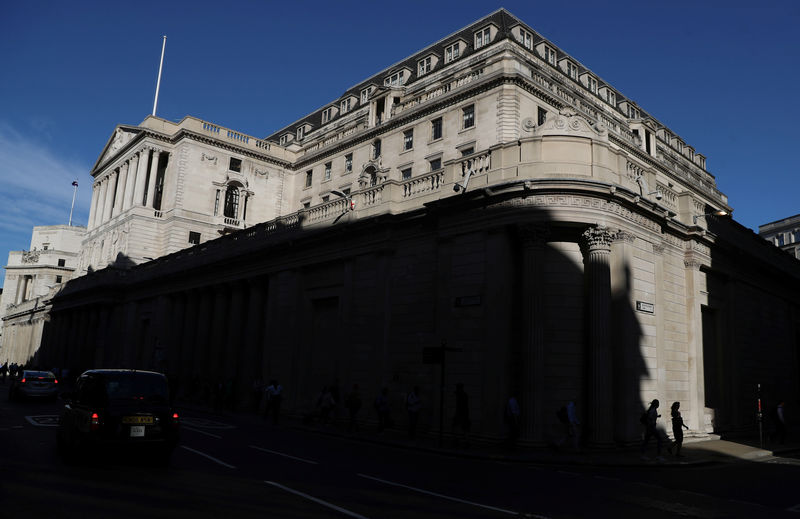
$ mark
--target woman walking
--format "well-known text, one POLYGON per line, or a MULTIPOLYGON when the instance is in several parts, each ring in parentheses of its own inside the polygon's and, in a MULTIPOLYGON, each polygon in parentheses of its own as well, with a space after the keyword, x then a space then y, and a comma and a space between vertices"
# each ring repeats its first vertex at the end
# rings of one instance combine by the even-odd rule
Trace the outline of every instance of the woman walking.
POLYGON ((674 437, 675 457, 682 457, 681 453, 680 455, 683 439, 683 428, 690 429, 684 423, 679 409, 680 407, 680 403, 676 401, 671 405, 672 428, 674 437))

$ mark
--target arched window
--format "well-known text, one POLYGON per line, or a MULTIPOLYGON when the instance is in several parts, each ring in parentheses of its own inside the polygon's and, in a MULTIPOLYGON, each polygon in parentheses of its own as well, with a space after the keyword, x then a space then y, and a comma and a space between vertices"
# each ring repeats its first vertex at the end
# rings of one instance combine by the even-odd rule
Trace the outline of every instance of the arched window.
POLYGON ((239 190, 238 186, 234 184, 231 184, 227 187, 225 195, 224 216, 230 218, 238 219, 239 201, 239 190))

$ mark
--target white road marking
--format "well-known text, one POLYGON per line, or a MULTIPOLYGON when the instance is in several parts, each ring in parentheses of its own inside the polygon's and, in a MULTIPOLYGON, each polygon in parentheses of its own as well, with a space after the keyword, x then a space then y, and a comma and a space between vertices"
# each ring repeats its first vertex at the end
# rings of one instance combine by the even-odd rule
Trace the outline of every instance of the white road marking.
POLYGON ((186 446, 181 445, 181 447, 192 452, 207 458, 219 464, 228 468, 235 469, 236 467, 232 465, 226 463, 220 460, 202 452, 191 448, 186 446))
POLYGON ((250 445, 251 448, 265 452, 292 459, 306 463, 311 464, 318 464, 318 462, 293 456, 288 454, 282 453, 277 451, 271 450, 253 445, 250 445))
MULTIPOLYGON (((386 484, 403 488, 429 495, 465 504, 495 511, 512 515, 519 515, 518 512, 508 510, 491 506, 473 502, 421 489, 394 482, 389 481, 359 473, 358 476, 368 479, 386 484)), ((530 517, 546 519, 544 516, 530 515, 530 517)))
POLYGON ((181 417, 181 423, 189 424, 199 428, 216 429, 234 429, 235 426, 228 424, 208 419, 199 418, 193 417, 181 417))
POLYGON ((800 513, 800 504, 793 506, 786 509, 786 511, 798 513, 800 513))
POLYGON ((202 430, 191 427, 185 426, 183 426, 182 429, 186 429, 202 434, 218 439, 222 439, 222 437, 202 430))
POLYGON ((356 513, 332 504, 309 495, 284 486, 274 482, 265 480, 264 482, 268 484, 304 498, 332 509, 352 517, 359 519, 367 519, 366 517, 356 513))
POLYGON ((38 415, 36 416, 25 416, 25 419, 30 423, 35 426, 44 427, 57 427, 58 423, 59 415, 38 415))

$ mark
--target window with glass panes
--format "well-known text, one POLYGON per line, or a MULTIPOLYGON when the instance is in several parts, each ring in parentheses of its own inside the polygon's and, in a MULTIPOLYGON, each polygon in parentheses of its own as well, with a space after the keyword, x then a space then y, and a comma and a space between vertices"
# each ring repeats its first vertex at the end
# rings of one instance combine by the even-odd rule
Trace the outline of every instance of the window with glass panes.
POLYGON ((313 170, 309 170, 306 172, 305 185, 306 188, 311 187, 312 183, 313 174, 313 170))
POLYGON ((473 127, 475 123, 474 118, 474 105, 470 105, 462 109, 463 119, 463 124, 462 126, 464 129, 473 127))
POLYGON ((402 170, 401 169, 402 180, 407 180, 411 178, 412 174, 412 169, 410 168, 406 168, 402 170))
POLYGON ((409 150, 413 148, 413 129, 409 129, 409 130, 404 131, 404 150, 409 150))
POLYGON ((352 153, 345 155, 345 159, 344 166, 345 172, 352 172, 352 160, 353 158, 352 153))
POLYGON ((327 162, 329 163, 325 163, 324 172, 324 180, 330 180, 331 176, 332 162, 327 162))
POLYGON ((442 138, 442 118, 440 117, 432 120, 431 124, 432 140, 437 140, 442 138))
POLYGON ((432 57, 428 56, 422 60, 418 63, 418 75, 422 75, 426 74, 431 71, 432 65, 432 57))
POLYGON ((479 30, 475 35, 475 47, 476 49, 489 44, 491 32, 489 27, 479 30))
POLYGON ((431 171, 435 171, 439 169, 441 169, 441 158, 434 158, 436 159, 431 159, 429 162, 431 171))
POLYGON ((460 43, 455 43, 445 48, 445 63, 448 63, 457 59, 458 59, 460 52, 460 43))
POLYGON ((527 49, 532 49, 532 34, 521 28, 519 30, 519 40, 527 49))

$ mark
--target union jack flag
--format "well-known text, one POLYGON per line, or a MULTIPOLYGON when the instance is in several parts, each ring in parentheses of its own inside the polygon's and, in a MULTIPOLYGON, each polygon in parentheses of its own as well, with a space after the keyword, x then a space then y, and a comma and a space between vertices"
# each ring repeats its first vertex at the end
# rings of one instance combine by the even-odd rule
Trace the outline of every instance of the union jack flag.
POLYGON ((77 187, 78 185, 77 179, 76 181, 75 179, 72 183, 72 187, 73 186, 77 187))

